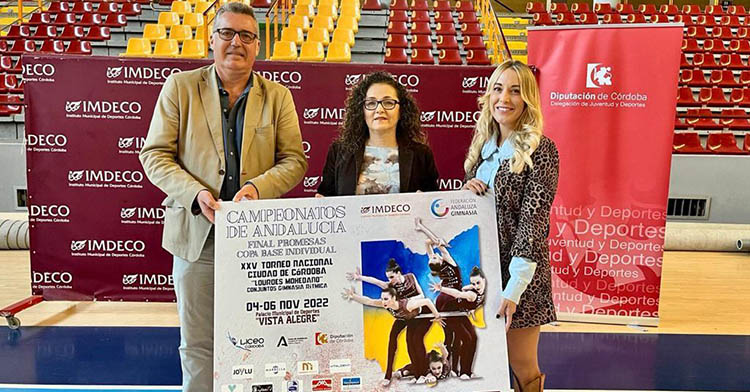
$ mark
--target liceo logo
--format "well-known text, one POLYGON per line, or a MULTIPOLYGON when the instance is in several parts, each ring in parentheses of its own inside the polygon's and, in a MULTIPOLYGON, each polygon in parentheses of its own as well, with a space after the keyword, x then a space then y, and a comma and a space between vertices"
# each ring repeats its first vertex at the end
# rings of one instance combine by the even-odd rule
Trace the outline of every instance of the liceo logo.
POLYGON ((442 218, 446 216, 449 212, 450 208, 443 203, 443 199, 434 199, 430 206, 431 213, 438 218, 442 218))

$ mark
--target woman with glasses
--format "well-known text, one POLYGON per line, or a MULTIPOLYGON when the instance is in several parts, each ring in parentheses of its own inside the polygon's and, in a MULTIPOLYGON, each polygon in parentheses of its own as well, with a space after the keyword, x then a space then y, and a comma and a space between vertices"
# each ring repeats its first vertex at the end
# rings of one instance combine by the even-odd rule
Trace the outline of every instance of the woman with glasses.
POLYGON ((375 72, 368 75, 353 88, 346 102, 346 110, 343 123, 338 137, 330 146, 322 174, 323 178, 316 196, 333 196, 363 194, 378 194, 437 190, 438 173, 432 153, 426 141, 426 135, 421 127, 419 109, 410 93, 394 79, 391 74, 384 72, 375 72))
POLYGON ((559 158, 555 143, 544 135, 539 89, 532 69, 519 61, 509 60, 499 65, 490 77, 486 92, 479 100, 481 111, 464 165, 466 180, 464 188, 479 194, 490 193, 496 204, 499 250, 502 275, 503 298, 496 317, 505 317, 509 359, 516 391, 542 391, 545 377, 540 371, 537 353, 541 325, 557 320, 551 292, 551 271, 548 243, 550 209, 557 190, 559 158))

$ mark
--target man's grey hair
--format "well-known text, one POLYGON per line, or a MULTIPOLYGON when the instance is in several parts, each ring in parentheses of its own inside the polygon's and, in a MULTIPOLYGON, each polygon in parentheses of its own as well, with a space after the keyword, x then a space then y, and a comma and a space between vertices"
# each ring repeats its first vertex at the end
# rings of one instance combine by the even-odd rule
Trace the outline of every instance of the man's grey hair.
POLYGON ((216 12, 215 16, 214 21, 217 21, 223 14, 227 12, 237 14, 241 14, 250 16, 254 21, 256 25, 256 29, 258 26, 258 22, 254 14, 254 11, 252 7, 240 1, 230 1, 221 6, 216 12))

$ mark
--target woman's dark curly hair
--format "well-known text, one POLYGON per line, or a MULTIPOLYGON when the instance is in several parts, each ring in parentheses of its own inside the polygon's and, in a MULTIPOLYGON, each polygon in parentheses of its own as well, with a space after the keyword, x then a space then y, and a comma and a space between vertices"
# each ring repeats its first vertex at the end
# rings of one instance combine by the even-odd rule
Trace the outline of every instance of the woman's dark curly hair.
POLYGON ((426 135, 421 126, 420 117, 421 113, 412 95, 400 84, 394 78, 392 74, 382 71, 378 71, 366 75, 351 91, 346 101, 346 110, 342 126, 339 131, 339 135, 336 141, 341 144, 344 149, 353 152, 362 150, 369 136, 369 130, 365 120, 364 111, 364 104, 368 89, 374 84, 386 84, 394 88, 397 92, 400 112, 396 130, 396 137, 399 144, 406 145, 413 142, 426 144, 426 135))

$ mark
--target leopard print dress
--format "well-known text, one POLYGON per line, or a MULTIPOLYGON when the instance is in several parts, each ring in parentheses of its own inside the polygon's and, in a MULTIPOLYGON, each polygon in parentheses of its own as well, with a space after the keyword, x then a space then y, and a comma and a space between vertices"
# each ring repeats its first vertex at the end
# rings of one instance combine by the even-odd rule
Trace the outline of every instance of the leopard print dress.
MULTIPOLYGON (((495 178, 494 186, 497 218, 499 248, 502 277, 502 287, 505 288, 510 278, 509 269, 511 258, 515 256, 528 258, 538 264, 533 278, 521 297, 512 321, 510 328, 523 328, 542 325, 557 320, 551 292, 551 273, 548 244, 550 207, 555 197, 557 187, 559 160, 556 146, 552 140, 543 135, 537 148, 532 154, 533 170, 527 166, 521 174, 511 173, 509 169, 510 158, 502 162, 495 178)), ((481 161, 481 156, 480 160, 466 176, 465 181, 474 178, 481 161)))

